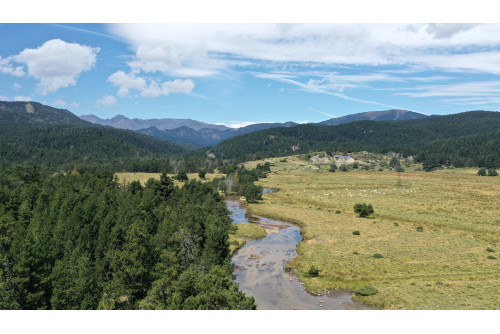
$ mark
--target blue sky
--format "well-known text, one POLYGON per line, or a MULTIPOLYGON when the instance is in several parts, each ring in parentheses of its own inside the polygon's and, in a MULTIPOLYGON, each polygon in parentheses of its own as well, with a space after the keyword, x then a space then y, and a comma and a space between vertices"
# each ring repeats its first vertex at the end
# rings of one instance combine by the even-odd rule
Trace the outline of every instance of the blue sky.
POLYGON ((447 114, 479 109, 500 111, 500 24, 411 24, 4 24, 0 24, 0 100, 29 100, 67 109, 78 115, 93 114, 105 119, 121 114, 131 118, 190 118, 205 122, 239 126, 257 122, 316 122, 353 113, 398 108, 430 114, 447 114))

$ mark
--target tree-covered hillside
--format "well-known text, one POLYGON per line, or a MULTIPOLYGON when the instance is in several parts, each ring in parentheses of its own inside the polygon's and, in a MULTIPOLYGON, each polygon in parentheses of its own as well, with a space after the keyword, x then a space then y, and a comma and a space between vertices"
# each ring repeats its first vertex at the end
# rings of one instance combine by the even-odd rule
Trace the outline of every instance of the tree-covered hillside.
POLYGON ((480 111, 473 111, 459 114, 415 120, 393 122, 373 121, 359 121, 335 126, 301 125, 289 128, 276 128, 260 131, 226 140, 217 145, 213 152, 219 158, 234 161, 243 161, 323 150, 342 152, 368 151, 381 153, 396 152, 406 155, 414 155, 423 162, 429 159, 457 166, 468 165, 500 166, 500 145, 498 138, 500 127, 500 113, 480 111))
POLYGON ((35 102, 10 102, 0 101, 0 123, 6 123, 4 122, 19 124, 43 126, 56 125, 89 126, 91 126, 91 123, 84 121, 69 111, 64 109, 58 109, 35 102))
POLYGON ((0 309, 256 309, 253 298, 245 296, 233 281, 233 267, 230 263, 228 235, 231 223, 224 201, 211 184, 191 181, 179 189, 164 173, 158 181, 152 179, 144 186, 137 182, 121 186, 114 180, 112 172, 42 176, 36 168, 26 174, 0 170, 0 309))
POLYGON ((183 148, 171 142, 161 140, 127 130, 122 130, 94 125, 79 118, 66 110, 57 109, 32 102, 0 102, 0 166, 5 167, 12 164, 38 164, 41 168, 56 171, 70 171, 74 169, 88 170, 106 168, 114 170, 133 170, 140 167, 152 171, 160 171, 164 169, 168 159, 171 155, 184 152, 183 148), (160 170, 151 170, 151 164, 156 164, 161 161, 160 170))

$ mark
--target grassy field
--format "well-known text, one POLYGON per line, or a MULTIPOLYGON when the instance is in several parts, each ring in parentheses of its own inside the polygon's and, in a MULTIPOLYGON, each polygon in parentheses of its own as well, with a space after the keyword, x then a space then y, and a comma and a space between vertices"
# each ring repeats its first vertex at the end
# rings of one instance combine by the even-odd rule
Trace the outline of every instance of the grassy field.
MULTIPOLYGON (((280 189, 275 193, 265 194, 262 203, 248 205, 251 212, 258 215, 292 222, 301 226, 304 239, 298 246, 298 257, 287 264, 298 273, 308 290, 316 292, 332 289, 357 289, 371 284, 380 291, 372 296, 355 296, 359 301, 382 308, 395 309, 500 309, 500 177, 480 177, 476 175, 477 169, 457 169, 434 172, 406 172, 372 171, 328 172, 328 165, 318 165, 290 156, 285 163, 282 158, 267 159, 274 164, 268 177, 259 181, 259 185, 280 189), (353 211, 354 203, 372 203, 375 212, 372 218, 358 218, 353 211), (319 277, 311 278, 303 276, 312 264, 321 270, 319 277), (376 253, 382 254, 383 258, 372 257, 376 253), (398 177, 402 186, 398 188, 398 177)), ((251 168, 263 160, 246 164, 251 168)))
MULTIPOLYGON (((153 178, 159 180, 161 173, 138 173, 127 172, 125 173, 116 173, 117 178, 119 183, 129 183, 133 181, 140 181, 142 185, 146 185, 145 184, 149 178, 153 178)), ((213 180, 214 178, 224 176, 224 174, 217 173, 206 173, 206 180, 213 180)), ((200 179, 197 173, 188 173, 187 175, 189 180, 195 179, 196 180, 200 180, 200 179)), ((174 179, 175 184, 181 186, 185 182, 180 182, 174 179)), ((178 174, 168 174, 169 177, 173 177, 178 174)))

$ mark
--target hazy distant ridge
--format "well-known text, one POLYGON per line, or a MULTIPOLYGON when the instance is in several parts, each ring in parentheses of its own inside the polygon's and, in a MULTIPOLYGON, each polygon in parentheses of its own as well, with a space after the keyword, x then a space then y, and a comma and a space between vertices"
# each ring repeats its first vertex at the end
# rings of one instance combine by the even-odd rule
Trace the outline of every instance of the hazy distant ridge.
MULTIPOLYGON (((187 143, 196 145, 202 147, 216 145, 223 140, 265 129, 280 127, 291 127, 299 124, 293 122, 279 123, 260 123, 238 128, 229 128, 223 125, 218 125, 200 122, 189 119, 174 119, 170 118, 156 119, 130 119, 121 115, 116 116, 111 119, 102 119, 93 115, 83 115, 81 118, 93 123, 110 126, 123 129, 129 129, 161 139, 168 140, 179 143, 187 143)), ((389 121, 398 120, 424 119, 430 117, 423 114, 401 109, 394 109, 390 110, 365 112, 330 119, 322 122, 310 124, 335 125, 361 120, 389 121)))
POLYGON ((195 130, 199 130, 205 128, 215 129, 223 131, 229 129, 229 128, 223 125, 210 124, 190 119, 176 119, 172 118, 152 119, 140 119, 138 118, 130 119, 122 115, 118 115, 110 119, 102 119, 94 115, 83 115, 79 117, 94 124, 98 124, 123 129, 136 130, 149 128, 153 126, 160 130, 170 130, 185 126, 195 130))

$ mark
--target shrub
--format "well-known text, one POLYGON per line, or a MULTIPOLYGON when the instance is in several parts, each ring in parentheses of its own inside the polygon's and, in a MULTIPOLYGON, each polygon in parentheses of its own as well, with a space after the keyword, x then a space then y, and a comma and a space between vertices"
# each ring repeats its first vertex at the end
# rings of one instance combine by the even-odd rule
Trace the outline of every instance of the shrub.
POLYGON ((360 231, 356 230, 358 231, 353 231, 352 234, 355 235, 360 235, 360 231))
POLYGON ((354 205, 354 212, 360 215, 358 216, 360 217, 366 217, 375 212, 371 204, 361 203, 358 203, 354 205))
POLYGON ((371 286, 364 286, 366 287, 359 288, 354 290, 355 294, 357 295, 366 296, 370 296, 375 294, 379 292, 378 291, 375 287, 371 286))
POLYGON ((417 232, 423 232, 423 227, 419 226, 418 228, 417 226, 417 230, 416 228, 417 232))
POLYGON ((311 266, 307 272, 306 272, 305 276, 308 277, 318 277, 319 275, 320 270, 312 265, 311 266))
POLYGON ((359 253, 356 251, 353 252, 354 255, 358 255, 359 253))
POLYGON ((335 172, 337 168, 336 164, 334 163, 333 163, 330 165, 329 172, 335 172))
POLYGON ((490 252, 495 252, 495 250, 489 247, 485 249, 487 250, 485 251, 490 252))
POLYGON ((340 210, 336 210, 335 213, 337 214, 341 214, 341 211, 340 210))
POLYGON ((488 259, 491 259, 496 260, 497 258, 491 255, 487 256, 488 259))
POLYGON ((397 227, 398 225, 399 227, 399 223, 395 222, 394 225, 395 226, 397 227))
POLYGON ((395 170, 396 170, 396 168, 400 167, 400 160, 396 157, 392 157, 389 163, 389 166, 395 170))
POLYGON ((383 255, 379 253, 377 253, 373 254, 373 257, 376 258, 384 258, 384 256, 383 255))
POLYGON ((486 169, 484 168, 480 168, 477 173, 477 175, 482 176, 486 176, 486 169))
POLYGON ((176 176, 175 178, 179 181, 188 181, 188 177, 186 172, 184 171, 179 171, 179 172, 176 176))
POLYGON ((349 171, 348 170, 347 166, 344 164, 342 164, 339 169, 341 170, 339 171, 345 172, 349 171))
POLYGON ((498 176, 498 171, 497 173, 496 169, 492 168, 488 170, 488 176, 498 176))

